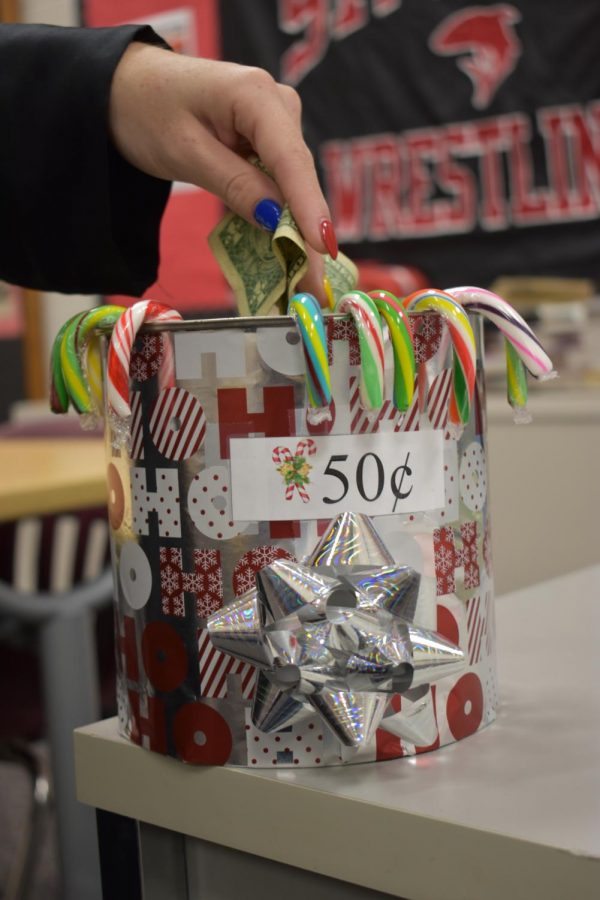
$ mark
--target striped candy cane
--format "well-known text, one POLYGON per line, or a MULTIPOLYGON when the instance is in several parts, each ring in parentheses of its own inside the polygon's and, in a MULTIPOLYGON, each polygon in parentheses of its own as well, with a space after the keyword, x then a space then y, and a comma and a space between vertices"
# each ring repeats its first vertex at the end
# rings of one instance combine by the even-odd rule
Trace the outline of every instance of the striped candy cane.
POLYGON ((435 310, 446 322, 451 336, 453 349, 453 389, 450 400, 450 420, 456 425, 464 425, 470 417, 476 374, 476 351, 475 338, 468 317, 460 303, 448 293, 434 289, 427 289, 411 294, 403 300, 404 307, 410 311, 435 310))
POLYGON ((379 410, 384 403, 384 345, 381 318, 374 300, 365 293, 358 291, 353 291, 342 296, 336 304, 336 312, 349 314, 353 317, 359 340, 361 363, 360 398, 363 408, 371 412, 379 410))
MULTIPOLYGON (((316 452, 316 443, 311 439, 306 439, 298 442, 295 453, 293 455, 288 447, 278 446, 272 451, 272 460, 278 466, 278 470, 287 463, 293 464, 295 459, 303 459, 307 456, 313 456, 316 452)), ((304 503, 309 502, 310 498, 304 484, 294 481, 286 482, 285 500, 291 500, 296 489, 304 503)), ((281 473, 284 478, 286 477, 281 473)))
MULTIPOLYGON (((151 300, 144 300, 135 304, 121 315, 113 330, 108 352, 107 369, 107 393, 109 410, 117 417, 124 419, 132 415, 129 400, 129 368, 132 348, 141 325, 148 322, 167 322, 176 321, 182 318, 178 312, 167 306, 151 300)), ((170 368, 170 378, 175 376, 170 368)))

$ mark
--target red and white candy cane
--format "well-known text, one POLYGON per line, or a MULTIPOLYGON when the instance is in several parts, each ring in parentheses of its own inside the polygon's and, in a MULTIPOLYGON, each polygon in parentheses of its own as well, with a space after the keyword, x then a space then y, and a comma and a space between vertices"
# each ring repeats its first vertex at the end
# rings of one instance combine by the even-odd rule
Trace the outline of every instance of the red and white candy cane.
POLYGON ((361 363, 360 397, 363 408, 370 412, 380 410, 384 400, 384 343, 381 318, 375 302, 368 294, 355 290, 342 296, 336 303, 335 312, 349 314, 353 317, 359 340, 361 363))
MULTIPOLYGON (((129 401, 129 371, 132 348, 141 325, 150 322, 166 322, 180 320, 181 316, 178 312, 165 305, 152 300, 145 300, 136 303, 119 317, 113 330, 109 346, 107 364, 107 393, 109 410, 118 417, 124 419, 130 416, 131 412, 129 401)), ((169 366, 171 380, 174 378, 173 366, 169 366)))
MULTIPOLYGON (((295 459, 314 455, 316 452, 316 443, 311 439, 306 439, 298 442, 295 453, 293 455, 288 447, 278 446, 272 451, 272 460, 278 466, 282 466, 286 463, 293 463, 295 459)), ((304 503, 309 502, 310 498, 303 483, 293 480, 286 483, 285 500, 291 500, 296 489, 304 503)))

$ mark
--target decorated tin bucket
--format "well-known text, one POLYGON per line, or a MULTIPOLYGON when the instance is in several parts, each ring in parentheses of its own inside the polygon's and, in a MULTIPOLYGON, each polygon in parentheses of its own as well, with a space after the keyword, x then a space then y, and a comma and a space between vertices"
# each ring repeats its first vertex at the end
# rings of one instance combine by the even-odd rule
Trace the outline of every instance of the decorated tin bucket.
MULTIPOLYGON (((412 315, 418 381, 410 409, 400 414, 388 399, 376 414, 366 414, 359 402, 360 354, 353 321, 340 315, 325 317, 333 399, 331 421, 312 426, 307 416, 304 361, 295 323, 286 317, 175 322, 145 326, 134 344, 130 368, 131 427, 127 447, 117 447, 107 424, 109 504, 115 587, 120 732, 148 749, 192 763, 258 767, 335 765, 388 759, 429 751, 472 734, 494 719, 497 701, 481 320, 471 316, 477 344, 477 377, 469 421, 458 432, 448 426, 452 377, 452 349, 445 320, 430 312, 412 315), (358 566, 352 578, 345 578, 328 628, 343 636, 327 650, 333 660, 349 659, 342 619, 350 588, 393 570, 404 586, 405 643, 411 646, 411 682, 388 682, 373 704, 365 668, 357 672, 356 708, 349 708, 342 693, 314 688, 325 669, 313 652, 312 681, 305 695, 278 690, 274 703, 262 670, 266 651, 256 635, 271 626, 271 664, 273 641, 293 655, 299 645, 298 628, 269 623, 256 607, 257 575, 260 595, 272 593, 286 616, 292 597, 331 576, 332 568, 314 569, 320 559, 331 565, 339 548, 346 563, 354 552, 358 566), (280 715, 282 693, 294 699, 291 714, 280 715), (425 647, 427 663, 418 674, 416 658, 425 647), (443 665, 434 674, 430 663, 436 652, 443 665), (225 625, 227 641, 212 640, 225 625)), ((378 641, 389 641, 389 629, 377 610, 378 641)), ((392 358, 386 358, 386 398, 391 395, 392 358)), ((303 616, 302 648, 312 627, 303 616)))

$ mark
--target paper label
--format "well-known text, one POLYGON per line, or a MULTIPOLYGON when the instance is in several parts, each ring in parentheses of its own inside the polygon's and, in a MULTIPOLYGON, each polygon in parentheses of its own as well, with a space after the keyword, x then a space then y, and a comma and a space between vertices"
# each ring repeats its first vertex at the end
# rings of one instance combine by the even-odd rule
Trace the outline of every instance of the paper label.
POLYGON ((233 516, 236 521, 268 521, 330 518, 347 511, 379 516, 431 510, 444 506, 444 433, 440 429, 408 433, 267 438, 231 438, 230 447, 233 516))

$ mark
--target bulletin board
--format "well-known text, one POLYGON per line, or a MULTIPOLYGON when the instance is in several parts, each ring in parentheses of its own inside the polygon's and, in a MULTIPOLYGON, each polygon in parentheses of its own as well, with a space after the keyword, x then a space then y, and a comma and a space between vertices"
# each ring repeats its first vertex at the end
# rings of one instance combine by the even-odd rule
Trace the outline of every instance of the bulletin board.
MULTIPOLYGON (((234 308, 230 290, 208 247, 207 236, 224 214, 222 202, 206 191, 191 185, 175 183, 162 221, 160 247, 160 264, 157 282, 148 289, 145 295, 173 306, 185 313, 220 313, 234 308)), ((82 0, 82 19, 85 26, 110 26, 132 23, 147 23, 178 52, 205 58, 220 58, 218 0, 189 0, 184 4, 175 0, 82 0)), ((132 299, 119 297, 115 301, 127 304, 132 299)))

